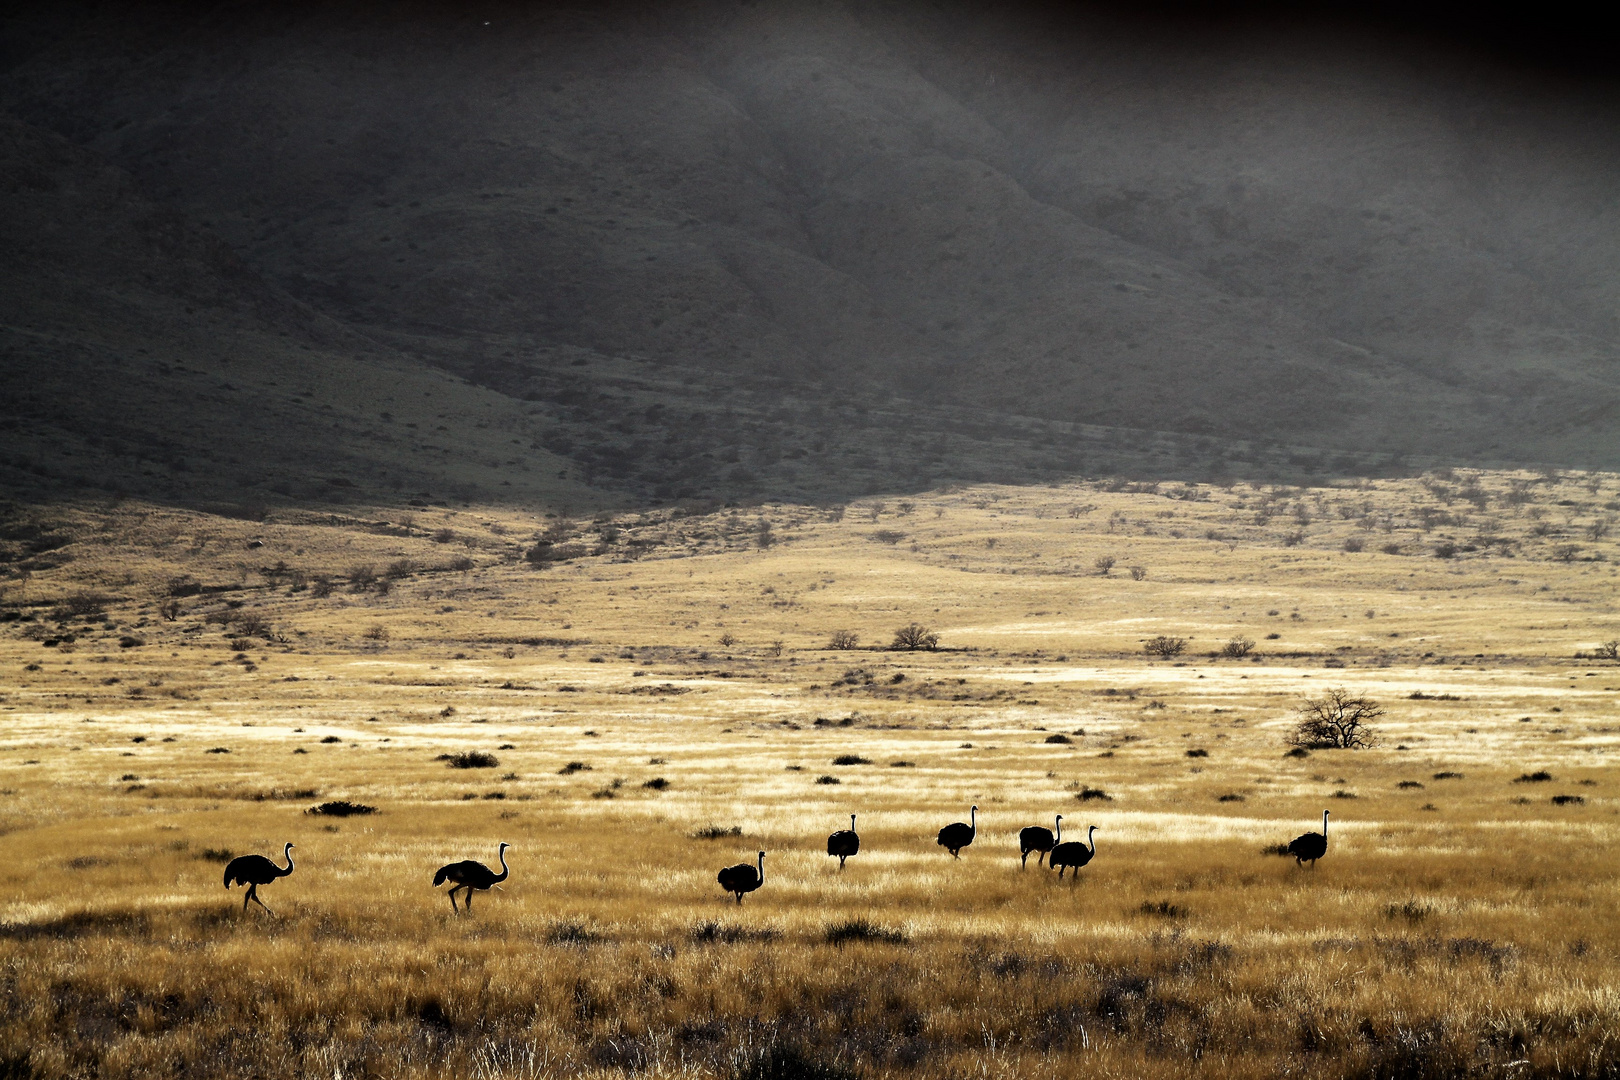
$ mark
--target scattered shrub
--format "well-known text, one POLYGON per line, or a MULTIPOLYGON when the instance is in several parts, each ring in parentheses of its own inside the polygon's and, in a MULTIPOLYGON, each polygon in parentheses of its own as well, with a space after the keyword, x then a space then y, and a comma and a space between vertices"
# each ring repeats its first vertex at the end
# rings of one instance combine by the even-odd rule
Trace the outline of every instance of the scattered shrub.
POLYGON ((1048 736, 1044 739, 1044 743, 1049 744, 1072 744, 1072 740, 1069 736, 1062 734, 1053 734, 1048 736))
POLYGON ((1254 640, 1244 636, 1237 636, 1228 640, 1221 648, 1220 655, 1227 658, 1236 659, 1249 656, 1255 645, 1254 640))
POLYGON ((1532 773, 1523 774, 1512 782, 1517 783, 1522 783, 1545 782, 1553 780, 1553 775, 1544 770, 1539 770, 1532 773))
POLYGON ((321 744, 335 744, 343 742, 340 737, 333 735, 328 735, 319 740, 321 744))
POLYGON ((828 775, 824 775, 817 778, 815 783, 819 785, 836 785, 841 783, 840 779, 834 776, 828 775))
POLYGON ((1404 780, 1397 783, 1397 788, 1405 790, 1419 789, 1423 789, 1424 785, 1420 782, 1409 780, 1404 780))
POLYGON ((1245 801, 1245 796, 1235 793, 1228 793, 1218 797, 1217 801, 1223 803, 1228 803, 1241 802, 1245 801))
POLYGON ((1190 914, 1189 910, 1165 900, 1156 902, 1144 901, 1137 910, 1139 914, 1176 919, 1186 919, 1190 914))
POLYGON ((867 765, 872 763, 870 759, 865 758, 857 754, 843 754, 833 759, 832 764, 836 766, 844 766, 867 765))
POLYGON ((859 1080, 860 1074, 833 1061, 826 1061, 792 1044, 778 1044, 755 1052, 737 1065, 731 1072, 730 1080, 859 1080))
POLYGON ((1433 774, 1432 779, 1436 780, 1459 779, 1464 779, 1464 774, 1453 771, 1441 771, 1433 774))
POLYGON ((1552 800, 1554 806, 1579 806, 1587 801, 1579 795, 1553 795, 1552 800))
POLYGON ((909 937, 903 930, 887 928, 872 922, 863 917, 859 917, 842 922, 830 925, 825 929, 825 940, 827 944, 838 946, 853 942, 870 942, 899 945, 909 943, 909 937))
POLYGON ((576 761, 571 761, 559 770, 559 775, 571 775, 578 772, 587 771, 591 771, 592 767, 587 763, 576 761))
POLYGON ((1076 795, 1077 801, 1113 801, 1113 797, 1102 789, 1086 786, 1076 795))
POLYGON ((491 768, 499 766, 499 761, 493 754, 477 751, 470 751, 451 755, 446 758, 449 767, 457 769, 491 768))
POLYGON ((710 824, 701 827, 691 834, 692 838, 707 840, 741 837, 742 833, 740 826, 722 826, 714 824, 710 824))
POLYGON ((206 753, 211 754, 228 754, 231 752, 229 748, 221 747, 215 747, 207 750, 206 753))
POLYGON ((644 782, 641 786, 645 789, 649 789, 657 791, 662 791, 666 790, 671 786, 669 781, 662 777, 656 777, 644 782))
POLYGON ((307 809, 306 814, 319 816, 344 817, 374 814, 378 811, 376 807, 344 800, 331 800, 307 809))

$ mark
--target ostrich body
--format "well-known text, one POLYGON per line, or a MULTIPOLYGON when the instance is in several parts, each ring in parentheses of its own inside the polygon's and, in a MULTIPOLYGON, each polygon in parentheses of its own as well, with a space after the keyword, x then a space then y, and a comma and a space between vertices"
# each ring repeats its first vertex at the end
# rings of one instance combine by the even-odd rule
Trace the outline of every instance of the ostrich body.
POLYGON ((1059 869, 1060 880, 1067 868, 1075 869, 1077 878, 1079 869, 1089 863, 1095 855, 1094 837, 1095 825, 1089 827, 1087 843, 1082 843, 1077 841, 1061 842, 1061 817, 1058 822, 1057 842, 1052 850, 1048 866, 1059 869))
POLYGON ((740 905, 745 894, 759 889, 763 883, 763 867, 764 851, 758 851, 758 866, 743 863, 730 866, 720 870, 717 876, 718 883, 727 891, 735 894, 736 902, 740 905))
POLYGON ((456 894, 461 889, 467 890, 464 898, 466 911, 471 912, 471 897, 475 891, 486 891, 509 878, 509 869, 505 860, 505 850, 512 845, 503 841, 499 846, 498 857, 502 868, 499 875, 480 862, 469 860, 448 864, 440 868, 434 876, 433 885, 437 887, 447 880, 453 883, 448 895, 452 904, 453 911, 457 911, 456 894))
POLYGON ((295 845, 289 842, 285 845, 284 854, 287 864, 284 869, 276 866, 269 858, 256 854, 240 856, 233 859, 226 866, 223 879, 224 886, 228 889, 234 884, 248 885, 243 907, 244 914, 250 902, 256 902, 269 914, 273 914, 257 895, 258 886, 268 884, 279 878, 287 876, 293 872, 294 866, 290 853, 295 845))
POLYGON ((852 813, 850 829, 840 830, 829 835, 827 842, 827 855, 839 857, 841 871, 844 867, 845 861, 848 857, 858 854, 860 847, 860 839, 855 829, 856 815, 852 813))
POLYGON ((959 858, 960 849, 972 844, 976 835, 976 805, 971 808, 970 815, 971 824, 957 822, 947 825, 938 832, 937 843, 948 850, 954 858, 959 858))
MULTIPOLYGON (((1030 826, 1022 829, 1019 835, 1021 854, 1021 864, 1027 868, 1027 855, 1032 852, 1038 852, 1038 867, 1054 847, 1056 842, 1053 831, 1039 826, 1030 826)), ((1063 815, 1056 815, 1056 822, 1059 829, 1063 815)))
POLYGON ((1288 844, 1287 851, 1296 858, 1296 867, 1306 861, 1310 861, 1314 869, 1317 860, 1325 855, 1328 843, 1327 834, 1329 810, 1323 810, 1323 829, 1321 833, 1306 833, 1296 838, 1288 844))

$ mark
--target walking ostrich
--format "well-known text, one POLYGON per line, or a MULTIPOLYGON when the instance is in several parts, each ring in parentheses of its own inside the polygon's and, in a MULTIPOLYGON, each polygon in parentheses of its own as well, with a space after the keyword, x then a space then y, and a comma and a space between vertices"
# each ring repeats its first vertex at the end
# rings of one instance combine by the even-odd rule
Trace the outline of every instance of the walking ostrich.
POLYGON ((954 858, 959 858, 960 849, 972 844, 976 835, 976 805, 971 808, 970 815, 971 825, 958 822, 947 825, 938 832, 937 843, 948 850, 954 858))
POLYGON ((721 869, 717 876, 718 883, 727 891, 735 894, 737 904, 741 905, 744 894, 760 889, 763 883, 763 862, 766 852, 758 851, 758 867, 744 863, 734 865, 721 869))
MULTIPOLYGON (((1038 852, 1038 868, 1056 843, 1053 831, 1039 826, 1030 826, 1022 829, 1019 835, 1023 867, 1027 868, 1027 855, 1032 852, 1038 852)), ((1062 815, 1056 815, 1056 821, 1060 830, 1062 815)))
POLYGON ((471 897, 474 891, 486 891, 509 878, 509 869, 505 860, 505 850, 512 845, 503 841, 499 846, 498 856, 502 869, 499 875, 483 864, 474 860, 466 860, 445 865, 438 870, 433 879, 433 886, 437 887, 447 880, 453 883, 448 893, 454 911, 458 911, 455 894, 462 889, 467 889, 464 899, 466 912, 471 912, 471 897))
POLYGON ((855 829, 856 815, 852 813, 850 829, 840 830, 829 835, 827 842, 827 855, 839 857, 841 871, 844 867, 845 861, 848 857, 858 854, 860 847, 860 839, 855 829))
POLYGON ((225 868, 223 882, 227 890, 234 884, 243 884, 248 886, 243 908, 245 914, 249 902, 257 902, 269 914, 274 914, 257 895, 258 886, 267 885, 277 879, 292 874, 294 866, 290 853, 295 845, 289 842, 285 845, 284 854, 287 864, 285 869, 278 867, 267 857, 256 854, 240 856, 231 860, 225 868))
POLYGON ((1296 838, 1288 844, 1287 851, 1296 858, 1296 867, 1308 860, 1312 863, 1313 869, 1317 860, 1325 855, 1328 843, 1327 834, 1329 810, 1323 810, 1323 829, 1321 833, 1306 833, 1296 838))
POLYGON ((1093 825, 1089 827, 1087 843, 1082 843, 1077 841, 1061 842, 1061 817, 1057 823, 1058 827, 1057 842, 1053 848, 1049 860, 1049 867, 1058 869, 1061 880, 1067 867, 1075 869, 1077 879, 1079 869, 1089 863, 1095 855, 1094 836, 1097 827, 1093 825))

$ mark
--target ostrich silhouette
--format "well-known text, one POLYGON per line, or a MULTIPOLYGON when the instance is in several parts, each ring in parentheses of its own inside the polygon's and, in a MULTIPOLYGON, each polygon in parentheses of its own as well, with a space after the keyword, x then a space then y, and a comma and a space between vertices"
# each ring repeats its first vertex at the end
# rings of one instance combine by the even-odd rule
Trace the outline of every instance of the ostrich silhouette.
POLYGON ((717 878, 719 884, 727 891, 735 894, 737 905, 741 904, 744 895, 760 888, 763 883, 763 860, 766 853, 759 850, 757 870, 753 864, 741 863, 726 867, 719 871, 717 878))
POLYGON ((269 914, 274 914, 257 895, 257 888, 261 885, 267 885, 277 879, 291 874, 295 868, 290 852, 296 846, 289 841, 283 850, 287 865, 284 869, 276 866, 269 858, 256 854, 240 856, 231 860, 225 868, 223 881, 227 891, 234 884, 248 885, 243 907, 244 914, 250 902, 256 902, 269 914))
POLYGON ((1288 844, 1287 851, 1296 858, 1296 866, 1302 865, 1304 861, 1309 861, 1314 869, 1317 860, 1325 855, 1328 843, 1327 835, 1329 811, 1325 809, 1323 813, 1323 828, 1321 833, 1310 832, 1297 837, 1288 844))
POLYGON ((464 898, 466 912, 471 912, 471 897, 474 891, 486 891, 507 879, 510 873, 505 858, 505 852, 511 845, 505 841, 499 845, 498 856, 502 869, 498 875, 485 865, 474 860, 466 860, 445 865, 436 872, 433 881, 435 888, 447 880, 453 883, 448 893, 453 911, 457 910, 455 893, 463 888, 467 890, 464 898))
POLYGON ((959 858, 960 849, 972 844, 976 835, 976 804, 970 810, 970 824, 955 822, 944 827, 938 832, 937 843, 948 850, 954 858, 959 858))
POLYGON ((1061 880, 1066 869, 1071 868, 1075 869, 1077 878, 1079 869, 1088 864, 1095 855, 1094 836, 1097 827, 1093 825, 1089 827, 1087 843, 1075 841, 1065 842, 1061 841, 1061 819, 1057 822, 1058 830, 1055 844, 1049 859, 1049 867, 1058 869, 1061 880))
MULTIPOLYGON (((1021 865, 1027 869, 1027 855, 1032 852, 1038 852, 1038 867, 1052 850, 1056 842, 1053 831, 1039 826, 1030 826, 1022 829, 1019 834, 1021 854, 1021 865)), ((1056 822, 1059 829, 1063 815, 1056 815, 1056 822)))
POLYGON ((840 830, 830 834, 827 840, 827 855, 839 857, 841 871, 844 867, 845 861, 848 857, 858 854, 860 847, 860 839, 855 829, 856 815, 851 813, 851 822, 849 830, 840 830))

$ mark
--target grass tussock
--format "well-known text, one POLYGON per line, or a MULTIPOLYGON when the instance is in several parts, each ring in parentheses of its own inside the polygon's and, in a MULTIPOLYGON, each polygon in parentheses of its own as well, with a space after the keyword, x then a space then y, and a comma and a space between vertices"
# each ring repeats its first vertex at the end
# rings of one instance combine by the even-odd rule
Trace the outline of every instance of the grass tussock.
POLYGON ((310 808, 304 813, 316 816, 345 817, 369 815, 377 813, 377 807, 345 800, 330 800, 310 808))

